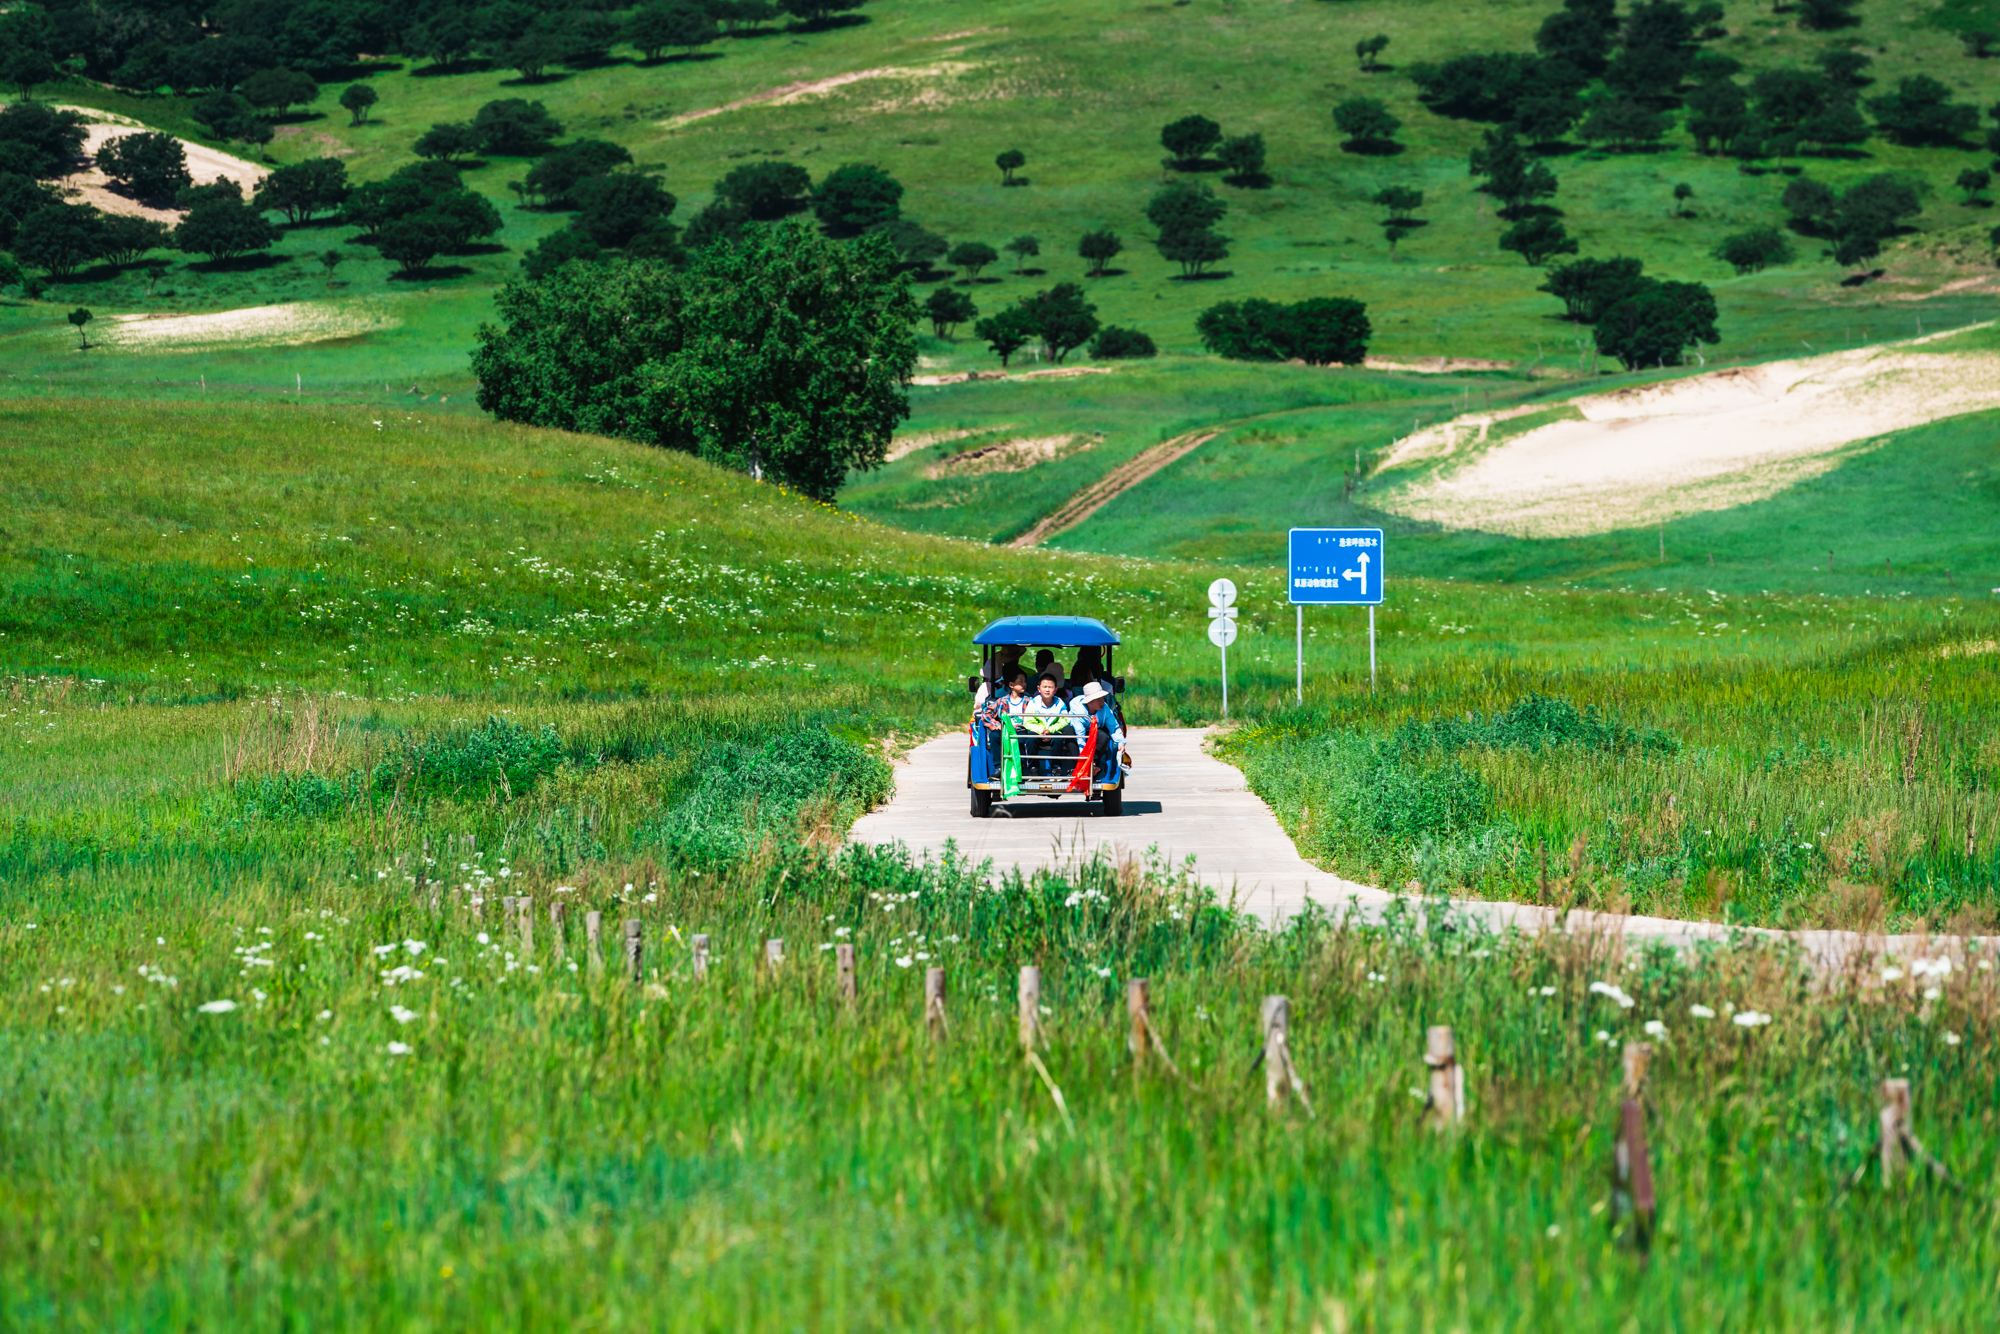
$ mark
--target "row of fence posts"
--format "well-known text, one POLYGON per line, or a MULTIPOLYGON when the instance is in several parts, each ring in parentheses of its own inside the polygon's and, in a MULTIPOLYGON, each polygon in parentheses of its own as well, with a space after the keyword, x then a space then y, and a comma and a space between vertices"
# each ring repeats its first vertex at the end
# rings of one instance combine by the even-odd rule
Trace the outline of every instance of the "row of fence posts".
MULTIPOLYGON (((1657 1193, 1648 1142, 1646 1083, 1653 1049, 1650 1043, 1626 1043, 1622 1049, 1623 1071, 1612 1158, 1610 1220, 1620 1244, 1647 1255, 1656 1229, 1657 1193)), ((1919 1164, 1940 1180, 1953 1181, 1945 1166, 1927 1151, 1912 1131, 1910 1082, 1891 1078, 1880 1085, 1878 1164, 1883 1185, 1890 1185, 1919 1164)), ((1250 1069, 1264 1068, 1267 1105, 1277 1110, 1295 1099, 1308 1115, 1317 1117, 1289 1049, 1289 997, 1269 994, 1260 1007, 1261 1048, 1250 1069)), ((1433 1025, 1426 1030, 1423 1060, 1430 1073, 1423 1119, 1434 1130, 1447 1131, 1464 1124, 1468 1108, 1464 1067, 1458 1060, 1453 1028, 1433 1025)), ((1067 1127, 1075 1130, 1063 1094, 1036 1050, 1048 1044, 1041 1016, 1041 968, 1021 966, 1017 986, 1018 1036, 1026 1060, 1044 1084, 1067 1127)), ((1127 1046, 1135 1076, 1155 1061, 1184 1081, 1151 1017, 1149 979, 1135 978, 1126 982, 1127 1046)), ((928 1038, 941 1041, 949 1035, 945 969, 931 966, 924 974, 923 1015, 928 1038)), ((640 918, 623 920, 623 976, 634 986, 643 979, 644 927, 640 918)), ((533 958, 535 923, 532 898, 509 896, 502 899, 505 914, 514 921, 524 958, 533 958)), ((834 946, 837 989, 843 1003, 851 1005, 858 995, 855 946, 843 942, 834 946)), ((594 975, 604 973, 603 913, 593 910, 583 914, 587 966, 594 975)), ((558 962, 566 960, 567 904, 559 900, 549 904, 552 953, 558 962)), ((710 936, 696 933, 689 941, 692 975, 705 978, 710 962, 710 936)), ((766 973, 776 974, 785 962, 783 938, 766 939, 761 962, 766 973)), ((1867 1172, 1864 1164, 1850 1185, 1867 1172)))

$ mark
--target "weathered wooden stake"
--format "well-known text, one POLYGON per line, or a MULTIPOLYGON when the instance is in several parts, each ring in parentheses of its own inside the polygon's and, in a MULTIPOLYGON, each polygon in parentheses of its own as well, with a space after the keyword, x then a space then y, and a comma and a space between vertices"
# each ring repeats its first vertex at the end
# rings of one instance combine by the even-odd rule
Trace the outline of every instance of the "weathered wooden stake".
POLYGON ((1315 1115, 1289 1053, 1289 1000, 1281 994, 1263 998, 1260 1020, 1263 1037, 1262 1060, 1266 1072, 1267 1105, 1276 1108, 1294 1093, 1310 1115, 1315 1115))
POLYGON ((705 978, 709 960, 709 936, 705 934, 695 934, 691 940, 693 974, 698 979, 705 978))
POLYGON ((530 897, 516 897, 515 904, 518 916, 518 929, 523 961, 532 960, 534 954, 534 920, 532 911, 533 901, 530 897))
POLYGON ((1620 1244, 1636 1250, 1643 1256, 1649 1252, 1656 1207, 1654 1184, 1645 1134, 1644 1104, 1637 1098, 1627 1098, 1621 1103, 1619 1127, 1615 1144, 1612 1223, 1620 1244))
POLYGON ((933 1040, 942 1040, 948 1030, 945 1006, 946 993, 945 972, 940 966, 926 969, 925 980, 925 1014, 928 1033, 933 1040))
POLYGON ((764 942, 764 963, 768 972, 775 976, 783 962, 784 955, 782 938, 770 938, 764 942))
POLYGON ((549 914, 553 954, 556 961, 561 962, 566 961, 566 903, 558 898, 549 904, 549 914))
POLYGON ((1149 978, 1134 978, 1128 980, 1126 987, 1126 1002, 1130 1024, 1128 1036, 1128 1050, 1133 1058, 1135 1072, 1144 1066, 1151 1043, 1150 1004, 1149 978))
POLYGON ((1889 1185, 1909 1167, 1907 1143, 1912 1137, 1910 1128, 1912 1104, 1909 1080, 1905 1079, 1889 1079, 1882 1082, 1880 1090, 1884 1103, 1879 1113, 1879 1156, 1882 1181, 1885 1186, 1889 1185))
POLYGON ((840 942, 835 948, 838 988, 843 1003, 850 1007, 855 1003, 857 994, 856 971, 854 945, 840 942))
POLYGON ((1428 1121, 1435 1128, 1442 1129, 1455 1126, 1464 1120, 1464 1073, 1456 1058, 1453 1029, 1448 1026, 1432 1026, 1427 1029, 1425 1064, 1430 1067, 1429 1094, 1426 1105, 1428 1121))
POLYGON ((642 942, 643 925, 639 919, 626 919, 624 925, 625 960, 628 980, 636 985, 641 980, 643 947, 642 942))
POLYGON ((1629 1100, 1643 1100, 1644 1092, 1652 1050, 1651 1043, 1626 1043, 1622 1050, 1623 1071, 1622 1098, 1629 1100))
POLYGON ((1024 1050, 1032 1052, 1042 1034, 1040 1021, 1041 971, 1038 966, 1022 966, 1019 971, 1017 990, 1017 1006, 1019 1041, 1024 1050))
POLYGON ((585 927, 588 964, 592 975, 601 975, 604 970, 604 960, 602 950, 602 912, 590 909, 585 915, 585 927))

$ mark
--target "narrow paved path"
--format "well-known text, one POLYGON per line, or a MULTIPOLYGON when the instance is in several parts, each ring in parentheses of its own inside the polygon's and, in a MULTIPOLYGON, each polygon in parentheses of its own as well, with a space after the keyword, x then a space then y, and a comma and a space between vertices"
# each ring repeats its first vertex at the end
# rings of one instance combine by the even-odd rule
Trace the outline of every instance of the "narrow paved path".
MULTIPOLYGON (((952 842, 966 856, 1005 867, 1060 869, 1102 852, 1115 859, 1156 854, 1175 866, 1192 856, 1198 878, 1269 925, 1280 925, 1310 902, 1375 921, 1400 898, 1421 914, 1421 901, 1340 878, 1303 860, 1269 807, 1249 789, 1241 772, 1206 752, 1206 729, 1134 728, 1129 742, 1135 765, 1120 818, 1103 817, 1080 798, 1017 800, 985 820, 971 817, 965 781, 967 742, 958 729, 916 747, 897 771, 894 797, 856 822, 849 837, 858 843, 903 843, 916 852, 937 856, 952 842)), ((1611 932, 1632 940, 1686 948, 1702 941, 1723 942, 1740 933, 1770 939, 1790 938, 1824 966, 1838 966, 1857 949, 1907 958, 1945 952, 1964 960, 1964 942, 1945 937, 1869 936, 1833 931, 1788 932, 1475 900, 1452 900, 1452 910, 1497 931, 1512 925, 1530 931, 1611 932)), ((2000 945, 2000 938, 1986 938, 1979 946, 1989 958, 2000 945)))

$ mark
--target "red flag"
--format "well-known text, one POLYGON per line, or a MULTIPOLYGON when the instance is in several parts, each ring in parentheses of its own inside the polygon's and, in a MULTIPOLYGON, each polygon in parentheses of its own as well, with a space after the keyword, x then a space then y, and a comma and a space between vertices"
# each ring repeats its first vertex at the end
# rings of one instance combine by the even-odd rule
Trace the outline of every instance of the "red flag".
POLYGON ((1091 767, 1095 756, 1098 733, 1098 722, 1093 714, 1083 749, 1066 791, 1088 793, 1090 789, 1091 767))

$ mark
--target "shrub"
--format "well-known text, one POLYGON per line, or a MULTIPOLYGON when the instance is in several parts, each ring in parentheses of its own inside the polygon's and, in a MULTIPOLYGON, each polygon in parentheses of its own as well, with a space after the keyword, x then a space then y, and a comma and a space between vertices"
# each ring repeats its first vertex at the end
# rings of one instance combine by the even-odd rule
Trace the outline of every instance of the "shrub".
POLYGON ((495 795, 508 798, 529 792, 539 780, 561 767, 567 755, 553 726, 533 732, 507 719, 492 717, 481 727, 406 737, 374 768, 370 781, 374 792, 386 794, 400 792, 409 800, 443 797, 474 801, 495 795))
POLYGON ((853 814, 886 797, 893 788, 893 773, 887 762, 856 743, 817 727, 777 736, 756 750, 742 745, 720 748, 703 763, 703 775, 697 785, 639 835, 642 842, 655 842, 680 861, 705 869, 717 868, 766 847, 793 847, 822 828, 832 835, 853 814))
POLYGON ((1220 303, 1202 312, 1195 325, 1205 347, 1216 355, 1239 360, 1301 360, 1317 365, 1364 363, 1368 340, 1373 333, 1362 302, 1344 298, 1313 298, 1289 306, 1255 298, 1242 301, 1220 303))
POLYGON ((1782 232, 1774 226, 1763 226, 1732 235, 1724 239, 1712 253, 1715 258, 1731 265, 1739 276, 1760 271, 1765 268, 1788 263, 1794 258, 1794 251, 1782 232))
POLYGON ((830 236, 849 237, 893 222, 899 217, 899 202, 903 192, 901 184, 880 168, 867 164, 846 164, 830 172, 815 188, 812 204, 816 216, 830 236))
POLYGON ((1089 355, 1094 360, 1129 359, 1145 359, 1157 356, 1157 348, 1152 337, 1140 331, 1126 329, 1116 326, 1108 326, 1100 331, 1089 347, 1089 355))

